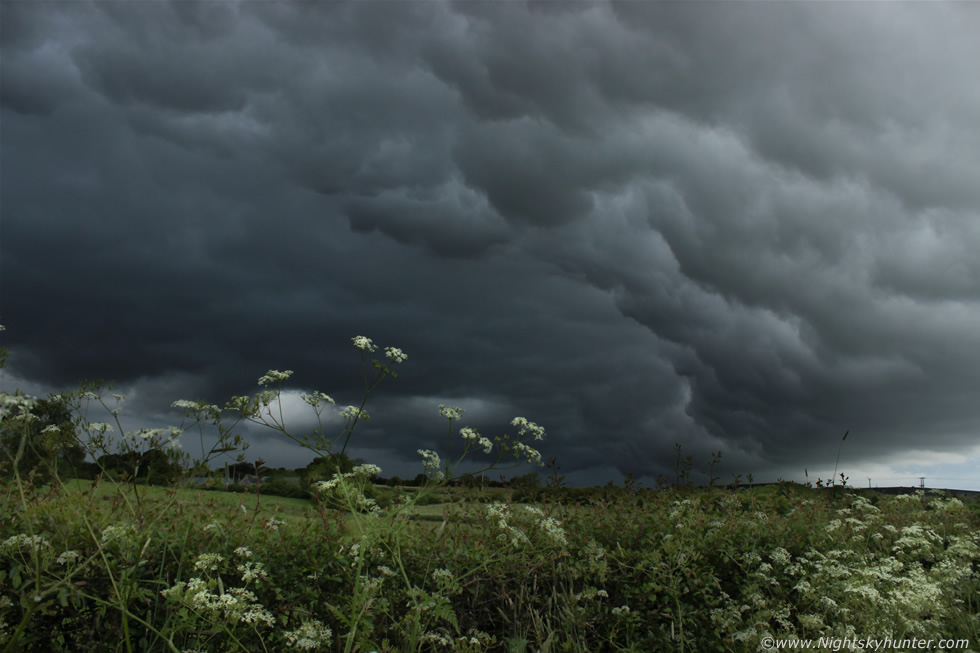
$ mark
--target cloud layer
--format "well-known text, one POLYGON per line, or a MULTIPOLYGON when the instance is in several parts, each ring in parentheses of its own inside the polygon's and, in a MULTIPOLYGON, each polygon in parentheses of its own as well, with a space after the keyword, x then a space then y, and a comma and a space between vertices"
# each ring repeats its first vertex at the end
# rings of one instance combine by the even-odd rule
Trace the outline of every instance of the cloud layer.
MULTIPOLYGON (((579 482, 672 472, 675 441, 704 468, 718 449, 729 472, 788 478, 831 467, 845 429, 848 470, 904 477, 911 461, 965 462, 978 453, 976 391, 980 377, 980 172, 980 87, 975 83, 980 7, 968 4, 822 3, 156 3, 8 4, 2 25, 2 287, 2 316, 13 378, 38 389, 62 389, 83 378, 109 377, 132 389, 134 418, 162 419, 170 401, 192 394, 218 402, 255 390, 253 380, 271 368, 296 370, 294 390, 319 389, 346 403, 359 403, 359 362, 349 338, 362 334, 410 354, 398 379, 373 396, 358 451, 404 473, 419 466, 414 451, 445 441, 438 403, 466 407, 463 423, 499 435, 516 414, 544 425, 551 437, 543 451, 579 482)), ((304 464, 299 452, 268 436, 255 436, 269 463, 304 464)))

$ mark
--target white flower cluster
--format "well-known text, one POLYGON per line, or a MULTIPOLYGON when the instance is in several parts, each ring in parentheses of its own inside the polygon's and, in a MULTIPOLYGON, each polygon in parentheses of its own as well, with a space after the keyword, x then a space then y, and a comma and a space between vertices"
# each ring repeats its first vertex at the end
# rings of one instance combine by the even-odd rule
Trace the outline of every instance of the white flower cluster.
POLYGON ((405 361, 408 357, 401 349, 393 347, 387 347, 385 350, 385 354, 387 358, 391 359, 395 363, 400 363, 405 361))
POLYGON ((439 568, 434 570, 431 574, 434 580, 438 580, 442 579, 447 580, 453 580, 453 576, 451 572, 447 569, 443 568, 439 568))
POLYGON ((542 458, 540 452, 533 448, 521 442, 518 442, 511 447, 515 457, 524 458, 529 462, 534 463, 541 463, 542 458))
POLYGON ((340 416, 346 419, 352 419, 356 418, 360 420, 368 420, 370 418, 366 411, 361 410, 351 405, 349 405, 339 411, 340 416))
POLYGON ((177 400, 172 403, 171 407, 177 408, 181 408, 193 410, 199 410, 199 403, 189 400, 182 400, 177 400))
POLYGON ((776 563, 783 566, 789 565, 791 561, 791 555, 787 550, 781 547, 776 547, 769 555, 771 560, 776 563))
POLYGON ((494 636, 471 628, 465 636, 458 636, 454 639, 450 636, 446 634, 437 632, 429 632, 420 637, 421 641, 430 643, 451 650, 471 650, 490 649, 488 648, 497 642, 494 636))
POLYGON ((380 475, 382 470, 379 466, 372 464, 363 464, 355 467, 351 472, 343 473, 335 473, 330 480, 317 482, 313 485, 317 490, 324 493, 337 488, 343 479, 352 479, 358 477, 362 477, 370 479, 380 475))
POLYGON ((464 409, 457 407, 448 407, 440 403, 439 407, 440 411, 440 415, 450 420, 457 420, 461 418, 464 409))
POLYGON ((101 535, 101 543, 104 545, 113 542, 125 539, 129 534, 133 533, 133 527, 129 525, 118 526, 114 525, 109 525, 102 530, 101 535))
POLYGON ((35 551, 39 551, 43 549, 50 548, 50 544, 44 537, 37 535, 31 535, 19 534, 9 538, 0 544, 0 553, 7 555, 26 548, 35 551))
POLYGON ((194 564, 195 568, 202 571, 217 571, 220 564, 224 559, 220 554, 205 553, 198 556, 198 557, 194 564))
POLYGON ((233 396, 225 405, 225 409, 239 412, 248 417, 255 417, 258 413, 258 405, 253 403, 251 398, 247 396, 233 396))
POLYGON ((284 632, 284 636, 292 647, 303 650, 315 650, 321 647, 328 645, 332 635, 332 630, 317 620, 304 621, 299 628, 293 631, 284 632))
POLYGON ((516 547, 525 544, 529 544, 530 540, 524 532, 509 524, 508 520, 511 516, 511 510, 509 505, 497 502, 487 505, 487 512, 490 519, 496 519, 498 526, 502 531, 498 538, 501 539, 510 539, 512 545, 516 547))
POLYGON ((346 492, 346 496, 333 495, 333 501, 349 502, 366 512, 377 513, 381 512, 381 508, 374 499, 366 497, 360 487, 356 485, 347 485, 342 482, 347 479, 354 479, 358 477, 369 479, 379 475, 382 470, 377 465, 369 464, 355 466, 351 473, 335 473, 330 480, 317 482, 313 486, 320 495, 327 495, 333 491, 343 487, 346 492))
POLYGON ((134 440, 142 440, 146 441, 153 440, 157 438, 175 438, 183 432, 179 429, 174 427, 169 427, 165 428, 144 428, 133 431, 126 435, 127 438, 134 440))
MULTIPOLYGON (((231 588, 225 591, 219 581, 193 578, 186 583, 180 582, 160 593, 167 598, 185 604, 212 617, 222 616, 230 621, 248 624, 263 623, 268 626, 274 625, 274 620, 270 612, 263 607, 252 592, 243 588, 231 588), (216 585, 219 591, 216 595, 211 591, 216 585)), ((237 566, 237 570, 246 584, 260 581, 268 576, 262 563, 249 560, 254 554, 246 547, 238 547, 234 552, 236 557, 246 559, 237 566)), ((219 571, 225 558, 219 554, 211 553, 202 553, 195 562, 194 567, 207 573, 219 571)))
POLYGON ((563 546, 567 545, 567 539, 565 531, 558 520, 552 517, 543 517, 538 522, 538 524, 546 535, 550 538, 555 545, 559 546, 563 546))
POLYGON ((322 403, 336 404, 335 400, 327 394, 317 391, 315 391, 311 394, 301 394, 300 396, 303 401, 316 408, 322 403))
POLYGON ((10 395, 6 393, 0 393, 0 420, 11 418, 25 417, 26 418, 31 415, 30 410, 36 406, 37 402, 36 398, 23 395, 10 395))
POLYGON ((179 582, 169 589, 160 592, 167 599, 182 603, 213 618, 222 617, 234 623, 256 624, 261 623, 271 627, 275 622, 272 614, 257 602, 257 598, 251 591, 241 588, 232 588, 218 594, 212 593, 207 582, 200 578, 193 578, 186 583, 179 582))
POLYGON ((460 430, 460 434, 467 443, 474 446, 483 447, 484 453, 488 454, 491 453, 493 446, 492 442, 487 438, 482 436, 475 430, 469 427, 465 427, 460 430))
POLYGON ((265 527, 277 533, 279 526, 283 526, 287 525, 287 522, 273 518, 269 518, 265 523, 265 527))
POLYGON ((268 577, 267 573, 264 569, 264 564, 260 562, 255 562, 247 561, 238 565, 236 569, 241 575, 242 580, 247 584, 260 581, 268 577))
MULTIPOLYGON (((509 505, 501 503, 487 504, 488 517, 492 520, 496 520, 498 526, 502 532, 499 537, 503 539, 509 538, 514 547, 532 542, 525 531, 515 527, 508 522, 513 519, 520 521, 523 515, 513 513, 509 505)), ((563 547, 567 545, 567 533, 558 520, 552 517, 545 516, 542 510, 535 506, 524 506, 524 515, 533 515, 533 522, 526 524, 527 532, 536 530, 544 534, 551 544, 558 547, 563 547)))
POLYGON ((353 468, 353 474, 363 476, 369 479, 379 476, 383 470, 379 466, 372 464, 361 464, 353 468))
POLYGON ((524 417, 517 417, 512 420, 511 425, 519 427, 519 434, 522 436, 529 433, 533 435, 535 440, 541 440, 545 437, 545 432, 544 428, 532 422, 528 422, 524 417))
POLYGON ((433 451, 420 449, 416 452, 423 457, 422 463, 428 474, 437 479, 441 479, 443 475, 441 471, 441 460, 438 454, 433 451))
POLYGON ((965 508, 964 504, 958 498, 952 497, 947 499, 939 498, 932 500, 929 504, 932 509, 939 511, 957 511, 965 508))
POLYGON ((372 340, 363 336, 357 336, 352 339, 355 347, 361 350, 373 353, 377 350, 377 346, 373 344, 372 340))
POLYGON ((609 597, 608 592, 603 589, 597 589, 594 587, 588 587, 583 591, 575 594, 573 598, 577 601, 580 601, 584 599, 607 598, 609 597))
POLYGON ((266 374, 258 379, 258 385, 265 386, 274 383, 280 383, 289 378, 293 373, 292 369, 282 372, 275 370, 269 370, 266 374))

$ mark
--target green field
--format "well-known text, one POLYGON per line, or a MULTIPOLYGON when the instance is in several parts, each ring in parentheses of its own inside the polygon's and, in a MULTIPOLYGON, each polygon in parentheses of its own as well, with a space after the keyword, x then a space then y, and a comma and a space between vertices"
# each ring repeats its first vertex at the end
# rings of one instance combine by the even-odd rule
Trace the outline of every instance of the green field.
MULTIPOLYGON (((495 503, 477 491, 439 491, 426 506, 393 502, 385 509, 365 513, 335 510, 307 500, 186 488, 137 487, 73 480, 60 485, 34 488, 15 483, 0 484, 0 586, 1 650, 70 651, 80 641, 96 641, 110 651, 286 651, 300 641, 324 651, 756 651, 763 637, 946 637, 976 642, 980 629, 980 514, 976 504, 939 496, 898 497, 840 488, 825 492, 788 483, 735 493, 719 489, 669 488, 659 491, 613 489, 544 491, 538 504, 495 503)), ((416 500, 420 491, 378 488, 379 493, 416 500)))

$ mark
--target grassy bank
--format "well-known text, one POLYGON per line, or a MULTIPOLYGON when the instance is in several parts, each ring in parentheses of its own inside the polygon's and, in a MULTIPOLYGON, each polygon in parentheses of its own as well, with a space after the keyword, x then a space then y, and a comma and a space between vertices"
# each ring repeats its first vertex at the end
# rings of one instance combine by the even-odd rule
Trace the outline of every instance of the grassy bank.
MULTIPOLYGON (((980 629, 980 511, 954 497, 876 494, 836 485, 819 489, 788 483, 743 491, 675 485, 647 491, 628 480, 625 488, 575 489, 552 487, 517 494, 449 486, 461 461, 475 452, 494 457, 479 473, 542 461, 535 444, 545 429, 519 416, 509 424, 516 432, 490 440, 469 428, 453 429, 463 409, 439 406, 448 424, 444 451, 418 450, 428 483, 413 490, 374 487, 380 468, 363 463, 309 484, 313 499, 291 499, 260 494, 207 491, 181 485, 179 478, 245 446, 224 418, 265 425, 320 456, 344 452, 365 405, 338 410, 346 428, 333 440, 291 434, 277 409, 283 382, 292 373, 270 370, 258 384, 277 388, 217 405, 178 399, 186 423, 169 429, 124 430, 119 415, 122 395, 108 399, 103 386, 91 385, 46 401, 0 393, 0 472, 0 651, 195 652, 315 650, 341 652, 433 652, 760 651, 777 639, 806 640, 813 651, 869 648, 868 639, 929 642, 928 650, 976 650, 980 629), (185 429, 215 428, 217 444, 192 463, 175 446, 185 429), (101 463, 105 478, 136 478, 136 484, 68 480, 62 471, 86 456, 101 463), (89 421, 87 409, 94 402, 109 411, 113 424, 89 421), (141 484, 140 474, 175 480, 172 488, 141 484)), ((387 362, 371 361, 377 374, 372 384, 365 375, 366 396, 407 357, 397 348, 386 348, 387 362)), ((317 392, 302 396, 318 416, 334 400, 317 392)), ((363 357, 377 349, 369 339, 353 338, 363 357)), ((679 466, 675 479, 686 479, 691 467, 679 466)))
POLYGON ((976 642, 980 627, 980 519, 957 499, 877 496, 871 500, 842 488, 826 493, 790 484, 747 493, 673 488, 658 492, 607 492, 592 505, 513 505, 459 501, 453 504, 395 507, 367 514, 320 511, 308 501, 247 497, 189 489, 146 488, 138 502, 128 488, 70 481, 59 490, 4 484, 0 489, 4 650, 149 650, 168 651, 283 650, 291 646, 333 651, 686 650, 755 651, 764 637, 959 638, 976 642))

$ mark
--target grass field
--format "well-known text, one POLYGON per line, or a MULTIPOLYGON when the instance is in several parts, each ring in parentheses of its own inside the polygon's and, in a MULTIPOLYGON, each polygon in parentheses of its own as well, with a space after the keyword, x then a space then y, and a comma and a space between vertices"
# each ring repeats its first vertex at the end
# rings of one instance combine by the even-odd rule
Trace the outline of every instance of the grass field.
MULTIPOLYGON (((72 480, 61 482, 46 452, 77 450, 74 426, 57 417, 94 400, 109 408, 96 385, 44 406, 49 424, 39 423, 40 402, 3 394, 4 453, 0 483, 0 652, 212 653, 314 650, 338 653, 432 653, 755 652, 772 648, 770 639, 800 641, 812 650, 876 649, 883 640, 913 642, 903 648, 977 652, 980 632, 980 505, 940 494, 887 495, 837 485, 819 489, 790 482, 738 492, 719 487, 691 488, 684 482, 652 490, 636 487, 523 489, 519 492, 449 489, 453 469, 435 451, 419 450, 431 486, 419 489, 371 486, 381 470, 366 463, 312 484, 313 499, 72 480)), ((98 463, 103 473, 137 473, 143 460, 157 479, 181 477, 170 428, 124 432, 112 408, 115 430, 105 423, 81 423, 101 449, 132 472, 98 463)), ((258 385, 280 387, 230 401, 226 408, 190 401, 175 401, 187 418, 218 427, 221 454, 244 445, 220 422, 225 411, 260 423, 290 373, 271 370, 258 385)), ((541 462, 534 444, 544 430, 523 418, 513 419, 518 434, 492 441, 467 428, 460 429, 456 450, 482 449, 527 462, 541 462)), ((447 461, 460 409, 439 407, 448 425, 447 461)), ((361 413, 350 405, 340 412, 351 428, 361 413)), ((328 398, 319 394, 303 399, 319 411, 328 398)), ((365 353, 377 348, 360 336, 353 343, 365 353)), ((391 372, 389 365, 373 360, 380 379, 391 372)), ((691 463, 683 462, 675 477, 686 480, 691 463)), ((393 364, 405 360, 402 351, 386 351, 393 364)))

